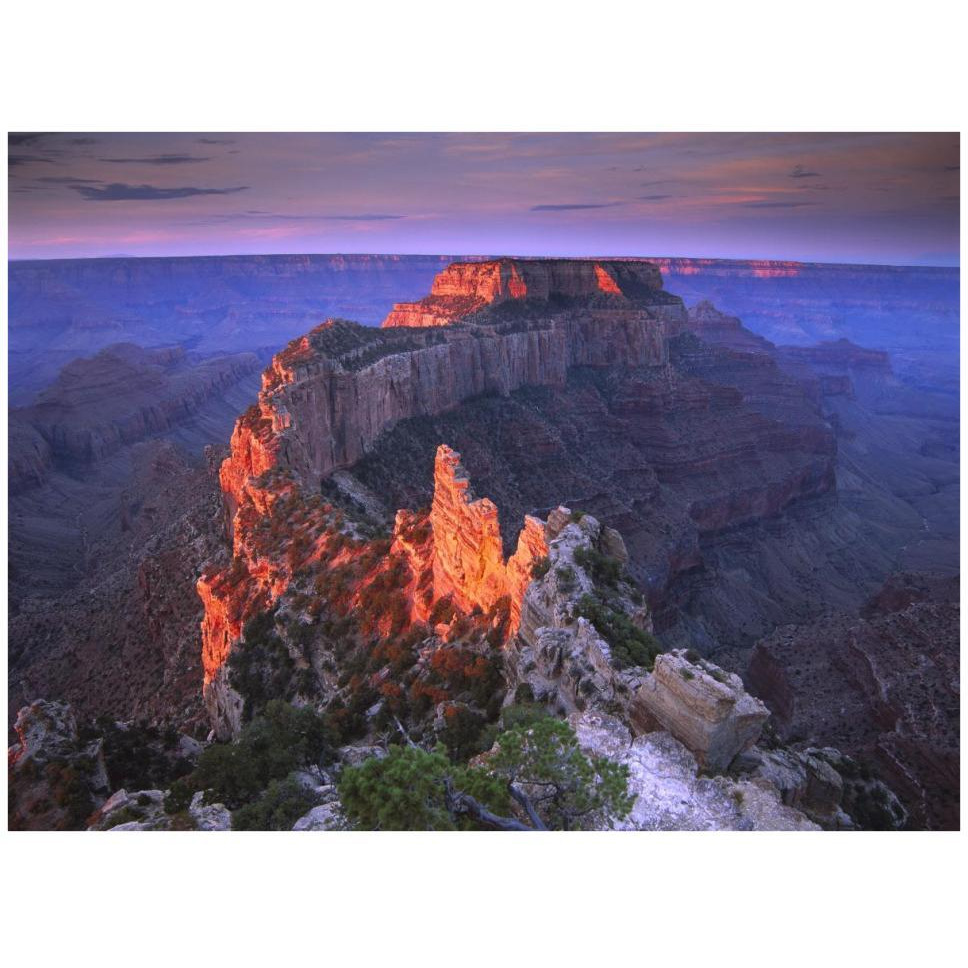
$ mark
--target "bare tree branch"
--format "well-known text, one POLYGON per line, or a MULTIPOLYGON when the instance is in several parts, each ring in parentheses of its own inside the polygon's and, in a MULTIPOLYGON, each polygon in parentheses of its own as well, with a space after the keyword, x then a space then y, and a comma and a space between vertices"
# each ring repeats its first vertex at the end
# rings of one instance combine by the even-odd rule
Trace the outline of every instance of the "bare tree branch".
MULTIPOLYGON (((454 791, 449 776, 445 781, 445 800, 448 811, 455 815, 465 814, 480 822, 500 831, 530 831, 534 829, 513 818, 496 815, 473 797, 460 791, 454 791)), ((537 829, 546 829, 543 826, 537 829)))
POLYGON ((542 830, 546 831, 548 828, 538 814, 530 798, 522 791, 512 784, 508 784, 508 789, 511 796, 524 810, 536 830, 542 830))

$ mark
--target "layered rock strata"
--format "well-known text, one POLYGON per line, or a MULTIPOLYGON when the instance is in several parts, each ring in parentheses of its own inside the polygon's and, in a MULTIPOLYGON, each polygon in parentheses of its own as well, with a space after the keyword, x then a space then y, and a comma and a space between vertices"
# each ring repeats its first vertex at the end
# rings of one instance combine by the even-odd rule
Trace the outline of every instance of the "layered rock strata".
POLYGON ((725 770, 737 755, 746 751, 756 742, 769 715, 767 707, 746 692, 739 677, 724 671, 697 656, 692 658, 683 650, 657 656, 653 673, 643 682, 635 696, 637 702, 666 729, 693 752, 702 766, 712 770, 725 770))
POLYGON ((623 292, 613 293, 591 262, 504 260, 461 265, 439 276, 440 298, 462 305, 432 326, 392 327, 377 331, 342 320, 328 321, 278 354, 265 374, 258 404, 242 417, 233 436, 232 463, 223 471, 223 483, 237 503, 242 482, 273 467, 289 467, 307 482, 317 482, 337 469, 350 467, 368 452, 380 434, 406 418, 442 414, 481 394, 506 395, 525 386, 563 387, 570 367, 657 366, 668 361, 668 338, 681 330, 687 318, 681 300, 662 291, 660 274, 647 264, 626 263, 611 271, 623 292), (517 303, 520 312, 483 319, 473 314, 484 307, 499 309, 510 300, 517 303), (514 272, 530 287, 528 299, 515 296, 514 272), (551 298, 561 292, 564 303, 551 298))
POLYGON ((525 259, 501 259, 477 263, 460 262, 450 265, 435 278, 429 296, 417 302, 396 304, 382 324, 384 328, 448 326, 488 306, 498 306, 507 302, 585 300, 596 297, 600 303, 627 306, 645 297, 650 302, 659 303, 663 296, 672 305, 676 300, 662 293, 662 275, 656 266, 643 262, 525 259))
POLYGON ((55 460, 71 464, 103 461, 117 450, 150 436, 168 433, 194 416, 207 401, 218 396, 258 370, 258 358, 253 354, 241 354, 191 363, 182 348, 144 349, 133 344, 116 344, 90 358, 78 359, 65 366, 55 382, 40 394, 33 406, 11 411, 11 423, 18 428, 11 451, 11 480, 18 489, 43 480, 43 469, 55 460))

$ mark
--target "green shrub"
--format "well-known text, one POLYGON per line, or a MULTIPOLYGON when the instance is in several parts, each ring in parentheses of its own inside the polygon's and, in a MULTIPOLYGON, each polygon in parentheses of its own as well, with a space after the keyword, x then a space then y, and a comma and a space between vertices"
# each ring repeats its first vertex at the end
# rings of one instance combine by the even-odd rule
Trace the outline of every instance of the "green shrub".
POLYGON ((273 780, 262 795, 256 800, 236 810, 232 816, 232 830, 291 830, 294 823, 312 808, 316 800, 310 791, 292 777, 284 780, 273 780))
POLYGON ((556 568, 556 575, 561 591, 566 593, 574 588, 576 583, 576 575, 574 570, 570 565, 566 565, 556 568))
POLYGON ((293 676, 295 666, 288 649, 276 631, 275 624, 275 610, 270 610, 257 614, 244 626, 242 639, 231 652, 228 661, 229 683, 244 699, 243 718, 249 720, 260 713, 271 698, 291 698, 295 695, 297 686, 293 676))
POLYGON ((456 817, 447 809, 446 782, 476 798, 496 812, 508 809, 508 796, 501 782, 479 770, 454 766, 440 746, 432 752, 413 746, 392 746, 385 758, 369 758, 358 766, 344 769, 339 786, 343 811, 357 828, 373 830, 444 830, 467 829, 474 825, 464 818, 456 817))
POLYGON ((464 762, 491 746, 484 736, 487 720, 483 714, 464 704, 460 703, 445 707, 443 711, 444 728, 438 734, 453 762, 464 762))
POLYGON ((578 547, 573 555, 576 563, 585 570, 596 584, 605 585, 609 587, 615 587, 621 579, 622 573, 622 563, 617 559, 602 553, 592 548, 578 547))
POLYGON ((651 670, 655 658, 661 651, 661 645, 653 636, 636 626, 624 612, 614 610, 593 596, 585 593, 578 602, 576 612, 578 616, 587 619, 610 646, 613 665, 620 669, 632 666, 639 666, 651 670))
POLYGON ((171 812, 175 812, 183 803, 188 788, 207 791, 206 802, 223 802, 232 810, 256 799, 272 780, 281 779, 294 770, 329 758, 330 734, 322 718, 312 709, 294 707, 278 700, 272 700, 266 705, 264 714, 245 725, 236 743, 215 744, 204 750, 191 777, 172 799, 171 812))
POLYGON ((531 569, 531 577, 535 580, 539 580, 547 574, 551 566, 550 558, 547 556, 543 556, 533 561, 531 569))

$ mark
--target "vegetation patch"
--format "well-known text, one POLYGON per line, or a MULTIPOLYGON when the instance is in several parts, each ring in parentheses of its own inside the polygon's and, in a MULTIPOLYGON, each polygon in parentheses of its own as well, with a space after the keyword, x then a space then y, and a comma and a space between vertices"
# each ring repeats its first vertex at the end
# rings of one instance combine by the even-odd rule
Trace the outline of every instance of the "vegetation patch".
POLYGON ((589 621, 610 646, 613 664, 616 668, 639 667, 651 670, 656 656, 662 652, 661 645, 652 635, 635 625, 625 613, 614 609, 593 595, 584 594, 578 602, 576 608, 576 617, 582 617, 589 621))

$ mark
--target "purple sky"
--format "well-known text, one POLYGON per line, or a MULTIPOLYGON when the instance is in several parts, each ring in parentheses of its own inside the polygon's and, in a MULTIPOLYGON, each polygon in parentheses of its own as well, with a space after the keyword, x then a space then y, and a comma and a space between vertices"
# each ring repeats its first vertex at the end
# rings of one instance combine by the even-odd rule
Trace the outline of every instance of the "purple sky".
POLYGON ((959 136, 955 134, 106 134, 10 135, 9 258, 37 258, 251 253, 350 252, 553 255, 669 255, 957 266, 959 257, 959 136))

